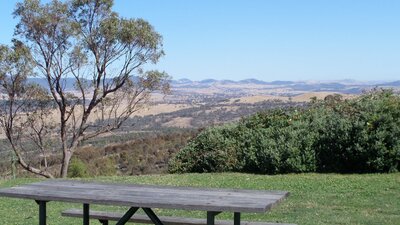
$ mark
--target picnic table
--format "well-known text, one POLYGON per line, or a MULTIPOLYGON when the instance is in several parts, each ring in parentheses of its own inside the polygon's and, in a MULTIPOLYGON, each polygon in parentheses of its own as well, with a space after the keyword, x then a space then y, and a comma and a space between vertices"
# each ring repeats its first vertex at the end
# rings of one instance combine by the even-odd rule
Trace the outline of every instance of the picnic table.
POLYGON ((83 225, 89 225, 90 213, 89 208, 90 204, 125 206, 129 207, 128 211, 118 219, 117 225, 122 225, 129 221, 139 208, 142 208, 152 222, 157 225, 162 225, 164 224, 152 209, 156 208, 167 209, 194 210, 207 211, 207 225, 214 225, 216 215, 222 212, 232 212, 234 215, 234 225, 239 225, 241 222, 241 213, 263 213, 270 209, 272 206, 288 196, 288 192, 278 191, 245 190, 231 189, 199 188, 164 186, 141 185, 133 184, 119 184, 65 180, 45 180, 45 181, 8 188, 0 189, 0 196, 35 200, 39 206, 39 225, 46 225, 46 203, 50 201, 55 201, 77 203, 83 204, 82 216, 83 220, 83 225))

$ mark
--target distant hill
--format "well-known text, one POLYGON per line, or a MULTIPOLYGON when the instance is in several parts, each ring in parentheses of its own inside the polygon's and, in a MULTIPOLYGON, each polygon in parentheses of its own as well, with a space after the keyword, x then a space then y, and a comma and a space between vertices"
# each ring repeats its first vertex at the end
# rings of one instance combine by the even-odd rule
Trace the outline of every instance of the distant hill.
POLYGON ((399 87, 400 85, 400 79, 399 81, 389 82, 380 84, 377 86, 382 86, 395 87, 399 87))
MULTIPOLYGON (((237 81, 229 80, 206 79, 199 81, 195 81, 184 78, 185 79, 173 80, 171 83, 173 91, 177 93, 182 92, 196 94, 217 95, 215 94, 226 95, 230 97, 234 97, 265 94, 267 95, 292 96, 309 92, 333 92, 347 94, 358 94, 365 90, 367 90, 378 87, 400 89, 400 81, 382 82, 381 83, 350 80, 326 81, 286 81, 278 80, 269 82, 256 79, 246 79, 237 81)), ((65 78, 63 82, 65 89, 69 91, 74 91, 74 78, 65 78)), ((29 78, 28 82, 36 83, 48 89, 47 81, 42 78, 29 78)))
POLYGON ((170 83, 175 84, 185 84, 192 83, 192 81, 188 79, 180 79, 178 80, 172 80, 172 82, 170 83))
POLYGON ((207 79, 199 81, 199 83, 204 84, 210 84, 215 83, 218 81, 214 79, 207 79))
POLYGON ((230 94, 239 96, 242 95, 257 95, 264 94, 268 95, 291 96, 303 93, 312 92, 331 92, 347 94, 358 94, 363 92, 363 91, 378 87, 400 89, 400 81, 388 82, 359 81, 347 79, 348 80, 326 81, 316 81, 312 80, 308 81, 284 81, 280 80, 268 82, 256 79, 246 79, 238 81, 209 79, 198 81, 192 81, 184 78, 185 82, 177 81, 172 84, 173 89, 178 92, 184 88, 186 92, 190 92, 191 89, 196 90, 197 93, 220 93, 226 95, 230 94))
POLYGON ((244 79, 246 80, 242 80, 237 83, 246 84, 267 84, 269 83, 260 80, 254 79, 244 79))
MULTIPOLYGON (((49 88, 49 86, 47 80, 43 78, 29 78, 28 81, 28 83, 34 83, 39 85, 44 88, 49 88)), ((74 90, 75 78, 63 78, 62 83, 66 91, 67 90, 74 90)))
POLYGON ((279 81, 273 81, 268 83, 268 84, 273 85, 290 85, 296 83, 292 81, 281 81, 277 80, 279 81))

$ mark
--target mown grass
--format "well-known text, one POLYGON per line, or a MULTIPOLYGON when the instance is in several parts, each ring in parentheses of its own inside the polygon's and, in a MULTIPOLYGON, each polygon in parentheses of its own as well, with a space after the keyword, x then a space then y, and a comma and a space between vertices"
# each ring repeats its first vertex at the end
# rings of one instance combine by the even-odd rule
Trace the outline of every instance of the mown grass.
MULTIPOLYGON (((150 184, 228 188, 258 189, 265 190, 282 190, 291 191, 291 196, 266 214, 242 214, 245 220, 295 223, 300 225, 333 224, 367 224, 372 225, 389 224, 398 225, 400 220, 400 173, 384 174, 345 175, 329 174, 300 174, 278 175, 273 176, 231 173, 223 173, 219 174, 194 174, 172 175, 154 175, 127 177, 104 177, 89 179, 99 181, 150 184)), ((0 198, 0 224, 13 225, 30 225, 38 223, 38 207, 34 201, 8 198, 0 198)), ((56 202, 49 202, 48 207, 48 225, 72 225, 81 223, 80 219, 64 218, 60 216, 60 211, 73 207, 81 207, 81 205, 56 202)), ((185 216, 205 218, 205 212, 172 210, 157 210, 157 214, 164 215, 185 216)), ((8 187, 40 180, 36 179, 17 179, 15 180, 0 180, 0 188, 8 187)), ((122 211, 126 208, 97 206, 90 206, 96 209, 106 209, 118 211, 122 211)), ((233 216, 227 212, 218 216, 218 218, 228 219, 233 216)), ((96 220, 90 224, 99 224, 96 220)))

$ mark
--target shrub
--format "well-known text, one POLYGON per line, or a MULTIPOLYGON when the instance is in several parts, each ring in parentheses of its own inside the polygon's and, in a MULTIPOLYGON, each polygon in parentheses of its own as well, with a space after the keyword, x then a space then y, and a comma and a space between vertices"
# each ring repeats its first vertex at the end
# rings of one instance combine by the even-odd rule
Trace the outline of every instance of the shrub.
POLYGON ((373 92, 367 93, 356 99, 351 101, 326 101, 321 105, 314 108, 315 119, 311 125, 312 129, 317 131, 317 138, 314 144, 314 148, 318 157, 318 170, 324 172, 386 172, 399 170, 400 152, 400 99, 398 95, 394 95, 391 91, 377 90, 373 92))
POLYGON ((400 170, 400 97, 389 90, 374 90, 357 98, 349 100, 344 100, 338 95, 329 96, 321 101, 314 100, 308 108, 294 108, 269 110, 241 120, 238 124, 233 124, 210 128, 203 131, 185 147, 170 161, 169 172, 210 172, 233 171, 274 174, 278 173, 319 172, 340 172, 344 173, 355 172, 391 172, 400 170))
POLYGON ((205 172, 230 171, 236 169, 237 161, 236 152, 234 148, 235 144, 235 140, 232 137, 232 128, 229 124, 224 126, 209 128, 198 135, 195 140, 189 142, 184 151, 180 151, 172 160, 169 165, 170 165, 169 170, 172 172, 205 172), (198 149, 202 149, 202 151, 198 151, 198 149))
POLYGON ((116 160, 114 158, 110 157, 101 157, 103 158, 98 158, 93 160, 91 168, 94 171, 91 171, 91 176, 109 176, 116 175, 117 173, 117 169, 115 163, 116 160))
POLYGON ((88 177, 87 168, 86 164, 81 160, 77 158, 73 158, 70 163, 68 173, 68 177, 73 178, 75 178, 80 177, 80 178, 84 177, 88 177))
POLYGON ((269 111, 269 114, 260 113, 242 121, 235 125, 228 125, 206 129, 176 155, 170 163, 169 172, 210 172, 233 171, 241 171, 257 173, 269 173, 271 174, 293 172, 307 172, 315 170, 315 155, 311 148, 313 137, 309 133, 305 122, 299 119, 299 111, 294 111, 290 113, 280 110, 269 111))
POLYGON ((301 172, 309 172, 315 170, 315 155, 311 148, 313 138, 313 134, 309 132, 307 124, 304 120, 303 115, 303 110, 290 109, 286 111, 280 110, 269 111, 269 114, 264 113, 258 114, 250 119, 250 123, 245 119, 238 125, 240 136, 238 149, 244 157, 246 162, 243 171, 275 174, 276 173, 301 172), (257 128, 253 125, 256 121, 260 121, 257 128))

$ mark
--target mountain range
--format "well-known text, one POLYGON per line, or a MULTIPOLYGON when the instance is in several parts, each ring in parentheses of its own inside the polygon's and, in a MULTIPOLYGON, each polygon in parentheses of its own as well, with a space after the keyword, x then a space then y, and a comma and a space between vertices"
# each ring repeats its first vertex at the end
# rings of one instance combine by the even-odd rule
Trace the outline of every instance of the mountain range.
POLYGON ((189 79, 180 79, 171 81, 173 88, 177 90, 186 88, 187 89, 212 88, 241 89, 247 89, 252 88, 256 89, 271 90, 285 90, 289 92, 320 92, 325 91, 349 94, 358 94, 365 90, 369 90, 373 88, 387 88, 400 89, 400 80, 387 82, 377 81, 360 81, 352 80, 320 81, 311 80, 303 81, 290 81, 278 80, 269 82, 256 79, 248 79, 236 81, 230 80, 224 80, 208 79, 197 81, 193 81, 189 79))
MULTIPOLYGON (((231 80, 225 80, 207 79, 196 81, 184 78, 186 79, 171 80, 172 89, 176 92, 187 92, 199 93, 200 89, 202 94, 208 92, 213 93, 228 93, 245 94, 247 95, 256 91, 259 94, 274 94, 279 95, 296 94, 308 92, 334 92, 346 94, 358 94, 366 90, 369 90, 375 88, 392 88, 400 91, 400 80, 396 81, 360 81, 352 80, 320 81, 313 80, 299 81, 290 81, 278 80, 269 82, 256 79, 246 79, 237 81, 231 80)), ((74 90, 74 78, 65 78, 63 82, 66 90, 74 90)), ((47 81, 42 78, 29 78, 28 82, 36 83, 44 87, 47 87, 47 81)))

